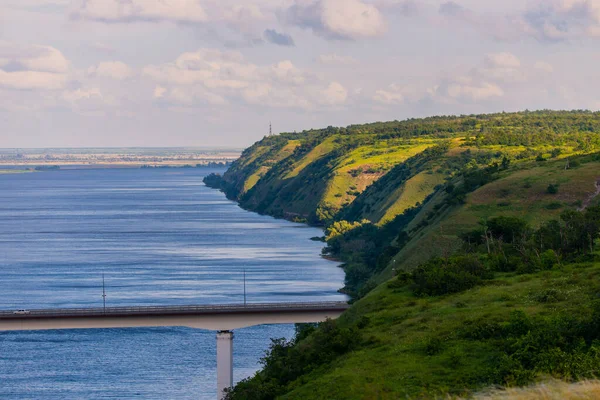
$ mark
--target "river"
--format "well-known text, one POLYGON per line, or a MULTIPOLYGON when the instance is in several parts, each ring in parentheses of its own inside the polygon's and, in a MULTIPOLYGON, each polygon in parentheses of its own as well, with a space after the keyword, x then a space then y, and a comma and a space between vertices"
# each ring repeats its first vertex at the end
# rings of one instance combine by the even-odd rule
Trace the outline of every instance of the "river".
MULTIPOLYGON (((215 169, 111 169, 50 171, 39 173, 0 175, 0 310, 66 307, 102 307, 102 278, 104 274, 107 306, 208 304, 241 303, 243 299, 243 273, 246 269, 247 302, 337 301, 346 299, 336 291, 343 285, 343 272, 337 265, 318 256, 323 244, 308 239, 323 234, 317 229, 245 211, 216 191, 203 186, 202 177, 215 169)), ((214 399, 216 395, 216 354, 215 332, 181 328, 138 328, 134 329, 78 330, 36 332, 0 332, 0 399, 129 399, 214 399)), ((270 338, 291 337, 295 328, 289 324, 239 329, 234 334, 234 376, 236 381, 252 375, 259 367, 259 361, 270 344, 270 338)))

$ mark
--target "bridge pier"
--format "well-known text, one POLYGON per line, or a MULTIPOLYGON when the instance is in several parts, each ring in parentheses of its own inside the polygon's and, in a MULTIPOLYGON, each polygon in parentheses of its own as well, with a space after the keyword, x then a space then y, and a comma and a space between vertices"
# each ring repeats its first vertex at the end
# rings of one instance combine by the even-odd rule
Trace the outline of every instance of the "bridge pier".
POLYGON ((234 336, 232 331, 224 331, 218 331, 216 338, 217 340, 217 399, 220 400, 224 398, 224 390, 233 387, 233 340, 234 336))

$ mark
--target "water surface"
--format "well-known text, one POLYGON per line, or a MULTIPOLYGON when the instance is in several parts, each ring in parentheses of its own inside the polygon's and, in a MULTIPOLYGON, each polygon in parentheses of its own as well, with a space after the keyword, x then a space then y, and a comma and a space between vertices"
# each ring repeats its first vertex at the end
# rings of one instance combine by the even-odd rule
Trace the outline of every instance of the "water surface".
MULTIPOLYGON (((243 299, 243 270, 246 274, 247 302, 333 301, 345 299, 335 291, 342 286, 343 272, 336 264, 318 257, 322 244, 308 239, 323 234, 317 229, 247 212, 218 192, 203 186, 202 177, 213 170, 203 169, 109 169, 105 170, 70 170, 0 176, 0 310, 60 307, 102 307, 102 277, 104 273, 107 306, 241 303, 243 299)), ((142 328, 76 331, 20 332, 0 333, 0 399, 77 398, 215 399, 215 332, 183 328, 142 328)), ((271 337, 291 337, 294 327, 289 325, 255 327, 237 330, 234 345, 236 381, 254 373, 271 337)))

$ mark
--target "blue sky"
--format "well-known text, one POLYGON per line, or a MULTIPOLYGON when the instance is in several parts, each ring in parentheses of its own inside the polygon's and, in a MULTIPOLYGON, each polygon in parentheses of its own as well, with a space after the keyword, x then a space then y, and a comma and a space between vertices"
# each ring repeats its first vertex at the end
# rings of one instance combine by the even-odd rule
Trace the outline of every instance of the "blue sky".
POLYGON ((175 146, 245 146, 264 136, 271 120, 276 132, 432 115, 474 113, 546 108, 561 109, 600 109, 599 61, 600 57, 600 0, 455 0, 41 0, 1 0, 0 5, 0 147, 175 146))

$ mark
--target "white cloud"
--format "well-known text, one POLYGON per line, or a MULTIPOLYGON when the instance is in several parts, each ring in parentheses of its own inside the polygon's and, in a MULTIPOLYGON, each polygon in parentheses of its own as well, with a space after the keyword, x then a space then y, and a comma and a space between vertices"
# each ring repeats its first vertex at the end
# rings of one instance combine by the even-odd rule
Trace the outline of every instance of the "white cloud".
POLYGON ((82 0, 75 7, 72 12, 71 17, 104 22, 154 21, 168 21, 197 23, 207 21, 207 16, 205 11, 198 0, 82 0))
POLYGON ((4 41, 0 41, 0 86, 11 89, 32 90, 54 90, 63 88, 67 81, 67 74, 69 67, 69 63, 62 53, 53 47, 36 45, 32 46, 21 46, 4 41))
POLYGON ((501 53, 497 53, 489 54, 485 57, 485 64, 490 68, 520 68, 521 64, 520 60, 513 54, 506 52, 501 53))
POLYGON ((288 59, 269 65, 257 65, 247 61, 241 53, 233 51, 223 51, 212 49, 201 49, 195 52, 182 53, 174 62, 160 65, 151 65, 143 68, 143 76, 158 84, 154 90, 154 98, 163 101, 168 101, 190 106, 198 102, 219 105, 227 104, 235 100, 258 106, 296 108, 308 109, 318 104, 334 106, 346 102, 348 91, 338 82, 327 82, 315 74, 298 68, 288 59))
POLYGON ((62 96, 64 100, 69 101, 67 102, 75 103, 82 100, 87 100, 96 98, 98 99, 102 99, 102 93, 98 88, 84 89, 79 88, 75 90, 69 91, 65 91, 62 96))
POLYGON ((156 99, 159 99, 164 97, 167 91, 168 90, 164 87, 160 86, 156 86, 153 93, 153 97, 156 99))
POLYGON ((534 68, 545 72, 550 73, 554 71, 554 67, 550 64, 546 62, 542 61, 538 61, 534 64, 534 68))
POLYGON ((387 30, 387 22, 377 7, 360 0, 295 0, 294 4, 285 11, 284 18, 287 23, 307 29, 311 29, 316 34, 329 39, 348 39, 353 40, 379 36, 387 30))
POLYGON ((448 85, 447 90, 447 95, 455 99, 464 99, 474 101, 485 100, 494 97, 500 97, 504 96, 504 92, 500 87, 495 84, 487 82, 477 83, 466 82, 464 83, 455 82, 448 85))
POLYGON ((6 72, 0 69, 0 87, 10 88, 11 89, 34 90, 55 90, 63 88, 65 85, 67 80, 66 75, 54 73, 34 71, 26 71, 6 72))
POLYGON ((21 46, 5 41, 0 41, 0 69, 15 71, 35 71, 42 72, 63 73, 67 71, 69 67, 69 62, 60 51, 52 47, 36 45, 32 46, 21 46))
POLYGON ((90 76, 94 76, 110 78, 120 80, 128 79, 134 75, 133 70, 126 64, 122 62, 118 61, 113 61, 109 62, 103 62, 96 66, 88 68, 88 73, 90 76))
POLYGON ((333 105, 339 105, 345 103, 348 97, 348 91, 344 86, 337 82, 331 82, 327 88, 321 91, 322 98, 321 101, 322 104, 333 105))
POLYGON ((348 56, 342 56, 335 53, 331 53, 333 54, 328 54, 320 55, 318 58, 319 63, 326 65, 349 65, 356 64, 357 60, 352 57, 348 56))
POLYGON ((379 103, 387 105, 396 105, 404 103, 405 97, 401 89, 398 85, 392 84, 388 89, 382 90, 377 90, 373 96, 373 100, 379 103))

